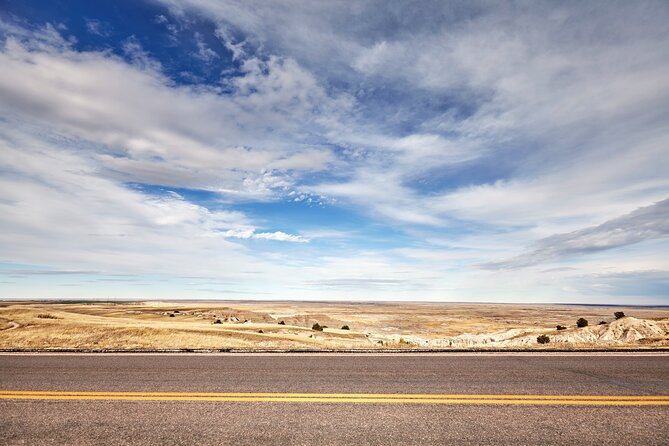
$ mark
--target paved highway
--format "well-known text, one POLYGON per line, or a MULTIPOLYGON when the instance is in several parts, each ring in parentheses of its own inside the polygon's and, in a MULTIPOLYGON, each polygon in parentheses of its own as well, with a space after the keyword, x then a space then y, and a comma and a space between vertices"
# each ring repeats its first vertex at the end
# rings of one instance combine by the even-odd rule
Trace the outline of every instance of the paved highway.
POLYGON ((389 355, 355 354, 6 354, 0 355, 0 444, 328 444, 563 444, 573 442, 621 444, 669 444, 669 356, 665 353, 643 354, 414 354, 389 355))

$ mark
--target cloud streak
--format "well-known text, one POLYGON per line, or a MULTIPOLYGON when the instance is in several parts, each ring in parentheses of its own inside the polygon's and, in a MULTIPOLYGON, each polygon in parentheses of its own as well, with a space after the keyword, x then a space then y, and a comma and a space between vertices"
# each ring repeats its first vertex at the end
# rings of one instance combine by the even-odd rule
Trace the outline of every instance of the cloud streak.
POLYGON ((532 250, 508 260, 483 264, 482 267, 490 269, 522 268, 539 264, 545 262, 618 248, 656 239, 669 237, 669 198, 652 205, 638 209, 630 213, 608 221, 599 225, 563 234, 558 234, 544 238, 536 242, 532 250))

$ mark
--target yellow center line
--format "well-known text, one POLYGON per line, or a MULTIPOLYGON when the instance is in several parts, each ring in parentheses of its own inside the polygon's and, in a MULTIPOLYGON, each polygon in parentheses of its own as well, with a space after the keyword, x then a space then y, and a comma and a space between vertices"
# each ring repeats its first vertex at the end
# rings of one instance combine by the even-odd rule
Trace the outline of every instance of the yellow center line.
POLYGON ((160 391, 156 392, 134 391, 51 391, 29 390, 0 390, 0 395, 10 394, 15 395, 61 395, 112 396, 142 396, 149 397, 154 396, 217 397, 277 397, 332 398, 366 398, 370 397, 377 398, 413 398, 417 399, 424 398, 455 398, 460 399, 475 398, 512 399, 579 399, 594 400, 598 399, 609 400, 614 399, 623 400, 656 399, 660 400, 669 399, 669 395, 640 395, 636 396, 624 395, 547 395, 525 394, 409 394, 397 393, 393 394, 347 393, 288 393, 266 392, 262 393, 252 392, 178 392, 160 391))
POLYGON ((406 403, 439 404, 501 404, 524 405, 544 405, 549 404, 574 405, 669 405, 669 396, 656 395, 521 395, 467 394, 377 394, 315 393, 255 393, 187 392, 112 392, 0 390, 0 399, 43 400, 82 400, 137 401, 203 401, 226 402, 310 402, 339 403, 406 403))

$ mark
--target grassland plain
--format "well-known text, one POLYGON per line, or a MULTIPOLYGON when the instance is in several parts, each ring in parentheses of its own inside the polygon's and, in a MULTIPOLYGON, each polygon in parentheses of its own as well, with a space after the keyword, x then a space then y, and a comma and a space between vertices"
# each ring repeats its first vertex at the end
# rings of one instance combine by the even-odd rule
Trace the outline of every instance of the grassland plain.
POLYGON ((239 301, 211 302, 176 301, 172 302, 69 302, 5 301, 0 303, 0 350, 323 350, 446 349, 590 349, 669 348, 669 307, 619 307, 564 305, 410 303, 243 302, 239 301), (535 337, 545 333, 553 342, 538 344, 535 337), (582 317, 589 321, 589 327, 576 328, 576 320, 582 317), (628 317, 616 320, 613 314, 622 310, 628 317), (325 327, 321 332, 311 328, 315 323, 325 327), (564 330, 556 330, 557 325, 565 326, 564 330))

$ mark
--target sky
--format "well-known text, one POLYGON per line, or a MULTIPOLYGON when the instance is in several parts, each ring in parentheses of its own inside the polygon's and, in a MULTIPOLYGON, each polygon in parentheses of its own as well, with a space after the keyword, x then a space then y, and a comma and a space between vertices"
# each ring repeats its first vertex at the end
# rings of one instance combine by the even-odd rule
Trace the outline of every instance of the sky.
POLYGON ((564 303, 669 305, 669 4, 665 1, 511 2, 439 1, 67 0, 0 0, 0 298, 246 299, 564 303))

